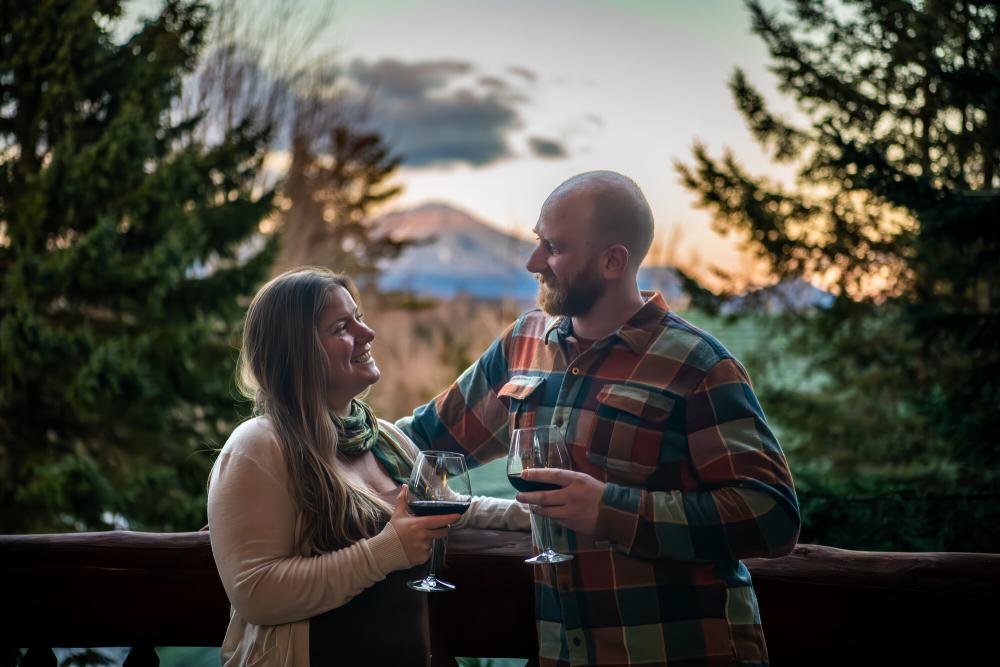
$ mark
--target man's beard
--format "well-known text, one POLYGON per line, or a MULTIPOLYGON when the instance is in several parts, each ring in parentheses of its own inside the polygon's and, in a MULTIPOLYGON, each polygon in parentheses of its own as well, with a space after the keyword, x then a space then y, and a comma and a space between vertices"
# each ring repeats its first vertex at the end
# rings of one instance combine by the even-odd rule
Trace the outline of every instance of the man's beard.
POLYGON ((549 315, 579 316, 587 313, 604 293, 605 286, 595 269, 581 271, 583 272, 563 284, 552 273, 536 274, 539 284, 539 288, 537 300, 540 307, 549 315))

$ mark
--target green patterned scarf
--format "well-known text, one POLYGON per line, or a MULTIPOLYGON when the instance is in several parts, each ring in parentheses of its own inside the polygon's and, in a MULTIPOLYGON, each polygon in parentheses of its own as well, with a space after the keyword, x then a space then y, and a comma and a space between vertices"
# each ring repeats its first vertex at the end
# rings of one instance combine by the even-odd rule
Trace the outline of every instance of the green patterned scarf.
POLYGON ((411 473, 413 462, 403 445, 397 441, 395 437, 385 429, 380 428, 375 414, 367 404, 358 400, 352 400, 350 414, 346 417, 340 417, 331 412, 331 416, 337 430, 338 438, 337 451, 349 458, 357 457, 370 450, 387 474, 398 484, 406 483, 411 473))

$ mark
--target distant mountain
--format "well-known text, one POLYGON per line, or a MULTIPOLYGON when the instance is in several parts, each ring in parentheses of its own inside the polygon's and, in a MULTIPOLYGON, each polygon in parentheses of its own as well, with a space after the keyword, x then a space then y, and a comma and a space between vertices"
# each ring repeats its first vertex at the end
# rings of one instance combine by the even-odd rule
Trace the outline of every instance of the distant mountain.
POLYGON ((429 204, 416 208, 390 213, 373 222, 375 234, 388 234, 396 240, 414 240, 422 243, 408 248, 395 260, 386 263, 378 285, 384 289, 403 290, 446 298, 461 293, 487 298, 511 297, 520 300, 532 300, 538 286, 524 267, 535 244, 501 231, 465 212, 444 204, 429 204))
MULTIPOLYGON (((466 212, 445 204, 433 203, 414 208, 386 214, 373 222, 374 235, 387 234, 398 240, 414 240, 423 243, 407 248, 398 259, 385 263, 378 285, 383 289, 406 290, 420 294, 447 298, 463 293, 484 298, 510 298, 524 302, 532 302, 537 292, 537 283, 525 267, 535 243, 504 232, 466 212)), ((658 289, 675 308, 686 303, 687 299, 676 271, 669 266, 640 269, 639 282, 641 289, 658 289)))
POLYGON ((803 279, 796 278, 783 281, 771 286, 751 291, 745 294, 727 299, 720 307, 720 314, 727 315, 741 313, 750 310, 772 314, 790 311, 797 312, 820 308, 829 308, 835 299, 834 295, 818 288, 803 279))

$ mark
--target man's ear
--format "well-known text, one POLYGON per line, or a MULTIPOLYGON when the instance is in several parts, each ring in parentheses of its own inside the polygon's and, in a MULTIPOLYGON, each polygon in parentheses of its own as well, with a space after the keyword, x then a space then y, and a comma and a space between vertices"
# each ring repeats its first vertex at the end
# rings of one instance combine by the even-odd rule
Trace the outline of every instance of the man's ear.
POLYGON ((627 269, 629 261, 629 251, 624 245, 620 244, 609 246, 603 253, 601 268, 602 274, 605 279, 615 279, 620 277, 627 269))

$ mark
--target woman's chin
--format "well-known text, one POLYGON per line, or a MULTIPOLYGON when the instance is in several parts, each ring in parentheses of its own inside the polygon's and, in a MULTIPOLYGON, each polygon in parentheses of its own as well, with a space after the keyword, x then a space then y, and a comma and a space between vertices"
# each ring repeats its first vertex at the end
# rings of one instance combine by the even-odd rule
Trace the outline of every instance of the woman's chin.
POLYGON ((366 384, 366 390, 377 383, 381 377, 381 373, 374 361, 370 361, 367 366, 363 371, 364 375, 363 380, 366 384))

